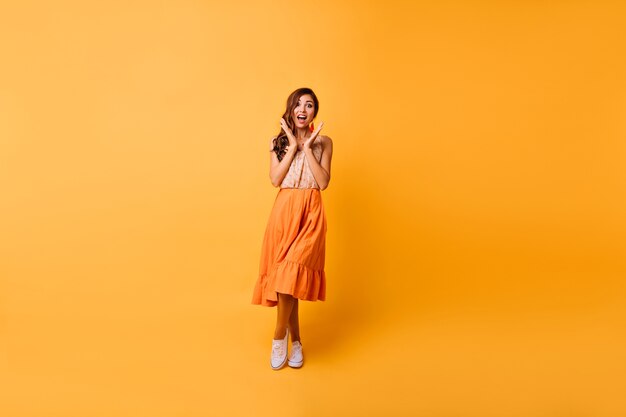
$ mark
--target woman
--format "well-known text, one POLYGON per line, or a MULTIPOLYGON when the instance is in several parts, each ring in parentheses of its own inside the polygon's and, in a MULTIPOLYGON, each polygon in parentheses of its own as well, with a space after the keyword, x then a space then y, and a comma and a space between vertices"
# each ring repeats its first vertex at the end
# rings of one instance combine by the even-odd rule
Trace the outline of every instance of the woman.
POLYGON ((324 271, 325 253, 326 219, 320 191, 328 188, 332 153, 332 140, 327 136, 318 135, 324 123, 314 130, 313 121, 319 111, 319 101, 310 88, 300 88, 291 93, 287 100, 285 113, 281 119, 281 131, 270 142, 270 178, 273 185, 280 188, 275 200, 266 229, 262 246, 259 276, 254 289, 252 303, 270 307, 277 306, 277 318, 271 355, 271 367, 276 370, 282 368, 287 361, 290 367, 300 368, 304 362, 299 329, 298 300, 325 301, 326 280, 324 271), (287 344, 290 332, 292 343, 290 354, 287 358, 287 344))

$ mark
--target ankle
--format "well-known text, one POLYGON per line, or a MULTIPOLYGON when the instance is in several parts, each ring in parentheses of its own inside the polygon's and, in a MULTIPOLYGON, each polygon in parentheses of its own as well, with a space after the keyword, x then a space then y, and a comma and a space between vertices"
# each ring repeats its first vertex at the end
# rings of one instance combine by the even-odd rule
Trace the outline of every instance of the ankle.
POLYGON ((277 328, 275 331, 274 335, 274 339, 277 340, 281 340, 285 338, 287 330, 287 328, 279 329, 277 328))

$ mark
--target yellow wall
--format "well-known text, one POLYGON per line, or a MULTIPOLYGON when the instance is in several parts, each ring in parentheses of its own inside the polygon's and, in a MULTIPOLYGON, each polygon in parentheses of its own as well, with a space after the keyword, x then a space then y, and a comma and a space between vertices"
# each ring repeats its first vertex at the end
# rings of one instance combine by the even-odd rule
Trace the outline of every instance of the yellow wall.
POLYGON ((626 416, 625 382, 626 165, 626 4, 616 1, 273 2, 147 1, 6 1, 0 7, 0 414, 4 416, 404 416, 626 416), (301 86, 313 87, 322 103, 318 119, 334 142, 332 181, 323 196, 328 221, 326 302, 301 303, 302 338, 306 357, 303 369, 272 371, 268 362, 276 310, 249 304, 258 269, 262 235, 277 191, 268 180, 267 141, 277 133, 287 94, 301 86))

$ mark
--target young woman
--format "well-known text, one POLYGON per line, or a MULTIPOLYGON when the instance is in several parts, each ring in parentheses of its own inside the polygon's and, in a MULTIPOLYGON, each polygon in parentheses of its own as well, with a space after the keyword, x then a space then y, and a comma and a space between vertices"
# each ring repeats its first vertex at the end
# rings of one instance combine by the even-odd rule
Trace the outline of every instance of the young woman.
POLYGON ((318 135, 324 123, 314 130, 313 121, 319 111, 319 101, 310 88, 300 88, 291 93, 287 100, 285 113, 281 119, 281 131, 270 142, 270 178, 273 185, 279 188, 266 229, 262 246, 259 275, 253 293, 252 303, 270 307, 277 306, 277 319, 272 346, 270 365, 274 369, 281 369, 287 361, 289 366, 299 368, 303 363, 303 354, 299 328, 298 300, 325 301, 326 278, 324 270, 325 256, 325 241, 327 226, 321 193, 329 185, 332 150, 332 140, 327 136, 318 135), (289 332, 292 342, 289 358, 286 354, 289 332))

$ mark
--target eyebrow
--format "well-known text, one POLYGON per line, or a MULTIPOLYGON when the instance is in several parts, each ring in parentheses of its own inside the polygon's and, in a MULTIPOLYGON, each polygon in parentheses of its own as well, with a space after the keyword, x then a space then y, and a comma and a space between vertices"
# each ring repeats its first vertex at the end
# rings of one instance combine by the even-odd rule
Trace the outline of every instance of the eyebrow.
MULTIPOLYGON (((313 101, 309 100, 307 101, 305 102, 307 103, 313 103, 313 101)), ((297 102, 300 103, 300 100, 297 102)))

